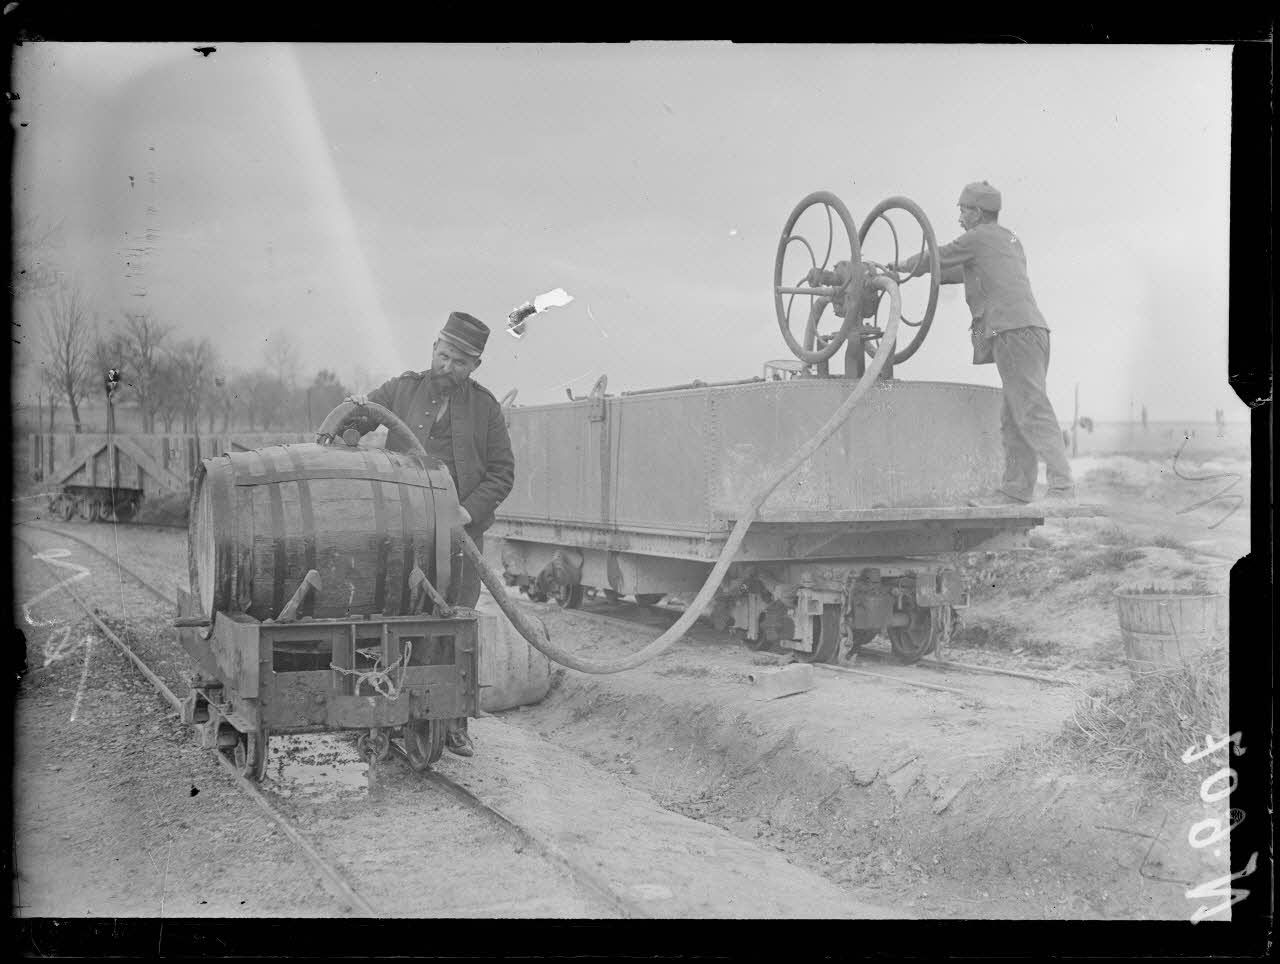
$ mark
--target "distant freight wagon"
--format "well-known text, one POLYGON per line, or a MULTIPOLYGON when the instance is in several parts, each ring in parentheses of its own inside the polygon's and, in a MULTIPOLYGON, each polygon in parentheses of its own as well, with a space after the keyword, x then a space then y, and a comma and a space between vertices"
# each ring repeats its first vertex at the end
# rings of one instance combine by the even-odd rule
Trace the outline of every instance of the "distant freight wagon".
POLYGON ((202 459, 237 451, 246 451, 266 445, 311 440, 312 436, 298 433, 227 433, 204 436, 197 435, 33 433, 30 437, 30 462, 34 478, 50 483, 49 510, 54 517, 68 520, 77 517, 86 521, 126 521, 136 514, 145 500, 172 494, 187 494, 196 469, 202 459))

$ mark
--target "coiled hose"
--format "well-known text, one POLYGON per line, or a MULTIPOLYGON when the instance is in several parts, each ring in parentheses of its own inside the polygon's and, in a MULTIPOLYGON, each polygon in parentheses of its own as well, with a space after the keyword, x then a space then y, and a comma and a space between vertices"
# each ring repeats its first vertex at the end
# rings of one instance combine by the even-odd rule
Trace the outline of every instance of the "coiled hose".
POLYGON ((469 536, 463 531, 463 551, 476 567, 481 579, 499 606, 527 642, 556 663, 589 674, 606 675, 638 667, 664 653, 688 631, 712 601, 760 508, 772 492, 846 420, 874 383, 888 358, 892 356, 900 317, 901 301, 897 285, 888 277, 869 278, 868 283, 887 291, 890 298, 890 315, 877 352, 854 390, 816 434, 797 450, 752 496, 741 511, 721 553, 705 583, 690 605, 670 629, 635 653, 619 658, 606 660, 583 657, 567 651, 551 641, 508 595, 503 577, 490 567, 469 536))

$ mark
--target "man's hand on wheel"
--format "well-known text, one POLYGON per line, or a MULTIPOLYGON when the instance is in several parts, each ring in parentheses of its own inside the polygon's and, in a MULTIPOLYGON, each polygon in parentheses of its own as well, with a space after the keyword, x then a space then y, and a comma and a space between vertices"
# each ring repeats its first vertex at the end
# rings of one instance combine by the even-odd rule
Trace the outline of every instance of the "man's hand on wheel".
POLYGON ((368 404, 368 394, 356 394, 354 393, 347 396, 346 400, 352 402, 357 405, 363 406, 368 404))

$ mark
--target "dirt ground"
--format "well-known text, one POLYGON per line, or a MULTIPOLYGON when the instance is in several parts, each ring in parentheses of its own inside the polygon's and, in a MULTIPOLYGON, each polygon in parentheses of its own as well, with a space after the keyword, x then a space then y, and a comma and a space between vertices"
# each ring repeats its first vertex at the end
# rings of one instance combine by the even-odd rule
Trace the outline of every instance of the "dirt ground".
MULTIPOLYGON (((778 872, 744 886, 743 894, 773 893, 778 900, 744 906, 741 916, 802 916, 804 893, 820 917, 841 902, 926 918, 1186 919, 1195 908, 1184 890, 1225 873, 1230 853, 1187 846, 1187 828, 1210 812, 1197 796, 1199 774, 1157 792, 1133 776, 1103 767, 1064 737, 1086 693, 1123 690, 1129 680, 1111 591, 1125 585, 1226 590, 1231 562, 1248 551, 1248 450, 1194 451, 1189 445, 1179 466, 1182 475, 1238 476, 1232 498, 1196 505, 1224 487, 1224 480, 1189 481, 1170 469, 1167 453, 1087 454, 1073 460, 1082 500, 1105 506, 1105 518, 1048 519, 1025 552, 960 558, 974 594, 946 657, 1065 678, 1074 685, 1059 686, 860 658, 845 672, 818 669, 813 689, 771 702, 753 699, 748 677, 787 663, 701 626, 662 658, 631 672, 599 678, 559 669, 548 699, 474 724, 477 758, 443 762, 450 777, 496 796, 572 848, 574 824, 597 829, 619 806, 656 829, 677 818, 691 841, 706 827, 701 864, 645 838, 619 843, 620 858, 597 857, 608 879, 650 899, 656 916, 697 916, 697 892, 713 881, 716 864, 747 866, 750 853, 775 855, 778 872), (576 792, 558 796, 541 769, 549 763, 575 773, 576 792), (909 680, 956 688, 953 692, 911 686, 909 680)), ((19 781, 14 813, 19 841, 41 842, 18 868, 17 913, 130 914, 163 909, 165 914, 289 916, 344 913, 279 833, 218 773, 216 764, 171 722, 137 710, 153 703, 144 684, 119 671, 68 719, 85 671, 80 656, 56 660, 24 680, 19 707, 19 781), (132 867, 139 886, 126 896, 77 873, 87 855, 132 867), (137 786, 139 768, 163 773, 167 795, 137 786), (204 849, 172 847, 178 824, 206 842, 204 849), (158 867, 166 885, 151 886, 158 867)), ((657 612, 637 631, 540 606, 533 606, 560 643, 598 656, 639 648, 673 620, 657 612)), ((113 541, 126 565, 170 584, 186 570, 184 534, 147 529, 128 537, 99 525, 93 538, 113 541)), ((368 811, 369 827, 426 834, 412 790, 400 788, 394 801, 362 801, 358 779, 344 789, 336 767, 292 784, 300 797, 318 780, 344 806, 368 811)), ((40 568, 20 567, 18 600, 30 599, 53 582, 40 568)), ((591 915, 587 905, 551 901, 517 905, 540 916, 591 915)), ((39 617, 88 632, 65 603, 45 597, 39 617)), ((511 916, 513 903, 472 903, 482 916, 511 916)), ((34 653, 49 645, 51 628, 26 626, 34 653)), ((96 669, 117 660, 101 639, 92 651, 96 669)), ((386 835, 370 830, 361 846, 377 848, 386 835)), ((315 829, 337 840, 340 822, 315 829)), ((329 764, 352 752, 340 742, 329 764)))

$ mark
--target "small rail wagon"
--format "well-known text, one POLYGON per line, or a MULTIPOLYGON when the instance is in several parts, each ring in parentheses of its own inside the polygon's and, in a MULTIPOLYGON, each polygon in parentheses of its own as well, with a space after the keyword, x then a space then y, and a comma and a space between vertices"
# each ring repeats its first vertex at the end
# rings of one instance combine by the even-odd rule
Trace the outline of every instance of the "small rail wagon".
POLYGON ((1021 547, 1044 514, 1034 506, 974 508, 967 502, 998 487, 1004 462, 999 434, 1001 392, 985 386, 904 380, 893 372, 919 349, 932 320, 940 277, 936 240, 924 214, 906 198, 892 198, 873 210, 859 231, 837 197, 822 191, 803 200, 790 217, 779 244, 773 287, 779 326, 796 359, 767 362, 763 377, 609 394, 604 376, 587 397, 564 403, 506 407, 518 478, 486 539, 486 552, 511 584, 574 608, 588 589, 652 605, 666 595, 695 593, 703 586, 753 491, 826 422, 867 374, 866 364, 884 330, 878 277, 921 289, 919 320, 900 319, 911 337, 899 339, 865 398, 849 417, 759 508, 715 598, 710 617, 719 628, 736 628, 751 646, 787 649, 805 659, 831 661, 884 633, 900 660, 916 661, 948 637, 955 609, 968 603, 956 553, 1021 547), (914 218, 922 266, 905 278, 887 267, 914 253, 890 215, 914 218), (809 211, 826 211, 826 259, 794 226, 809 211), (891 248, 882 264, 860 257, 860 248, 876 226, 888 225, 891 248), (791 305, 798 300, 809 309, 802 340, 791 334, 791 305), (820 334, 817 325, 828 305, 842 326, 832 334, 820 334), (832 264, 838 224, 844 226, 849 258, 832 264), (831 374, 828 359, 845 348, 845 373, 831 374))
MULTIPOLYGON (((374 761, 386 757, 393 738, 402 739, 409 762, 418 769, 429 767, 442 753, 448 720, 478 715, 479 700, 477 612, 447 604, 460 505, 448 469, 424 453, 404 454, 359 445, 352 439, 269 446, 203 459, 194 479, 188 536, 190 589, 178 592, 178 639, 201 668, 185 704, 184 719, 199 728, 204 744, 228 752, 245 777, 262 778, 271 734, 357 730, 360 752, 374 761)), ((411 439, 413 435, 386 410, 371 404, 365 409, 411 439)))
POLYGON ((33 433, 30 437, 30 463, 34 479, 49 482, 49 510, 52 517, 67 520, 79 518, 85 521, 127 521, 133 517, 145 500, 167 495, 186 495, 200 460, 228 451, 245 451, 269 442, 300 441, 311 437, 292 433, 246 433, 200 436, 192 434, 183 435, 79 433, 33 433))

